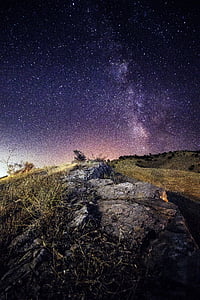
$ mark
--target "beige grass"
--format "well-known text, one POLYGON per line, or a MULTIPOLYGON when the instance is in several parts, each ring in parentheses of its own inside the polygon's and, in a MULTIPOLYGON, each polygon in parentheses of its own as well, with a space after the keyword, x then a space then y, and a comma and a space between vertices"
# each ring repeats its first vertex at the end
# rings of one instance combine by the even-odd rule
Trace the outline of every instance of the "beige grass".
POLYGON ((48 167, 47 169, 48 175, 55 174, 55 173, 67 171, 68 172, 74 168, 77 164, 78 163, 69 163, 67 164, 63 164, 58 166, 48 167))
POLYGON ((0 183, 8 183, 17 180, 21 179, 25 179, 30 176, 33 175, 50 175, 62 172, 68 172, 74 168, 77 164, 75 163, 66 163, 68 164, 64 164, 57 166, 50 166, 42 168, 35 168, 26 173, 20 173, 11 175, 7 177, 1 178, 0 179, 0 183))
POLYGON ((200 201, 200 174, 192 172, 179 170, 164 169, 152 168, 143 168, 136 166, 132 160, 126 159, 127 160, 116 161, 114 165, 116 170, 117 171, 130 177, 135 178, 142 181, 148 182, 160 187, 164 188, 169 191, 179 192, 185 195, 200 201))
POLYGON ((7 235, 14 236, 20 232, 24 228, 36 222, 41 222, 42 220, 46 220, 50 221, 56 210, 58 208, 62 206, 63 198, 66 194, 67 186, 68 185, 61 180, 62 175, 66 174, 75 167, 75 164, 69 164, 58 167, 52 167, 32 170, 25 174, 19 174, 0 180, 0 239, 5 240, 7 235))

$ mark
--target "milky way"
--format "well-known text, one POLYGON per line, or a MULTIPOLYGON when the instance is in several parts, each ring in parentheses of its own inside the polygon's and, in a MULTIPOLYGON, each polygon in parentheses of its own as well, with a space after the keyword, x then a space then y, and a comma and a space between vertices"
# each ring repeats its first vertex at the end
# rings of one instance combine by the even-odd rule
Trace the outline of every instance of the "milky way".
POLYGON ((89 156, 104 156, 112 158, 127 154, 135 154, 154 153, 182 149, 195 150, 199 149, 199 37, 198 28, 199 12, 197 4, 190 0, 188 5, 180 1, 113 1, 77 0, 37 1, 6 1, 1 6, 0 18, 1 22, 0 77, 0 141, 0 159, 7 159, 9 150, 13 150, 13 160, 31 160, 37 165, 59 163, 71 160, 73 149, 80 149, 89 156))

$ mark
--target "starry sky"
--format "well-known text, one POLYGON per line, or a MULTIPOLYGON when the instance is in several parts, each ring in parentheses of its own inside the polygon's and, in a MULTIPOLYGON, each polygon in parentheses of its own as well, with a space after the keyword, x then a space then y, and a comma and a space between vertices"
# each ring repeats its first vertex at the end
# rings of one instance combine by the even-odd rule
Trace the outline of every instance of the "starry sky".
POLYGON ((199 28, 200 12, 197 1, 111 0, 63 0, 29 1, 23 0, 17 1, 7 0, 0 3, 0 35, 1 39, 0 60, 0 160, 6 160, 11 152, 11 161, 31 161, 37 166, 57 164, 73 160, 73 149, 80 149, 88 156, 92 157, 100 156, 112 159, 122 155, 144 154, 185 149, 198 151, 200 147, 199 96, 199 45, 199 28))

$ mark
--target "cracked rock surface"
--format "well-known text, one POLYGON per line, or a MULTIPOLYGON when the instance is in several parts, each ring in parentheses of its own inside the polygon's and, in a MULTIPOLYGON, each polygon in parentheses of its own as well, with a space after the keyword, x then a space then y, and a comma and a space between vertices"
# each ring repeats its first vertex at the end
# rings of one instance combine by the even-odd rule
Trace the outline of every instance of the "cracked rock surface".
POLYGON ((118 178, 109 166, 104 163, 94 163, 83 165, 60 178, 61 182, 67 185, 66 194, 63 198, 60 206, 56 209, 55 214, 47 226, 44 220, 34 223, 18 235, 14 237, 7 247, 7 251, 1 272, 0 295, 0 300, 14 299, 117 299, 200 299, 200 258, 199 249, 188 227, 184 218, 175 204, 163 201, 161 197, 163 190, 148 183, 130 180, 122 177, 118 178))

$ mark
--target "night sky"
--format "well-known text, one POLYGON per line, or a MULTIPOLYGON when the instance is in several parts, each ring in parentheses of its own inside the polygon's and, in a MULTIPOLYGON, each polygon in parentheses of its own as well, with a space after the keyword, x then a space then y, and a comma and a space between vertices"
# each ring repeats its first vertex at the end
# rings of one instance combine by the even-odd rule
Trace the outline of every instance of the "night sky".
POLYGON ((6 159, 12 150, 12 161, 29 160, 38 166, 64 163, 73 159, 73 149, 80 149, 88 156, 105 156, 112 159, 121 155, 153 153, 185 149, 196 150, 200 149, 199 94, 200 71, 199 64, 199 28, 200 12, 197 1, 178 1, 90 0, 77 0, 13 1, 7 0, 0 3, 0 35, 1 39, 0 60, 0 159, 6 159))

